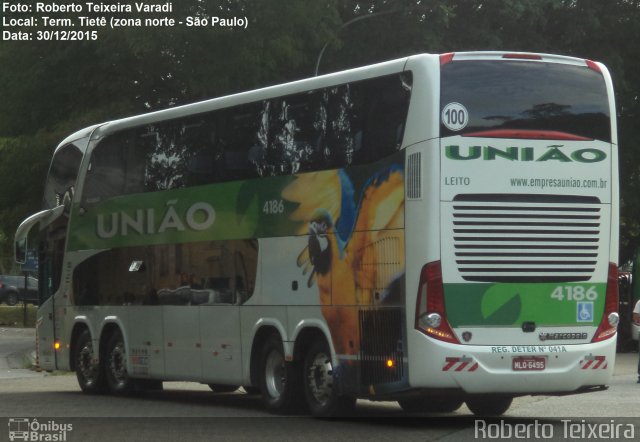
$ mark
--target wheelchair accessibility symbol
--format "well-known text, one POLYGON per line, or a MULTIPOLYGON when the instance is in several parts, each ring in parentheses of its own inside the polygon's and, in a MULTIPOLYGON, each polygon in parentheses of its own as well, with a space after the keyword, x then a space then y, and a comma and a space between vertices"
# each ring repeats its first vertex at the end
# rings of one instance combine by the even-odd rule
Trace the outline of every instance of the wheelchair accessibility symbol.
POLYGON ((593 302, 577 302, 577 322, 593 322, 593 317, 594 307, 593 302))

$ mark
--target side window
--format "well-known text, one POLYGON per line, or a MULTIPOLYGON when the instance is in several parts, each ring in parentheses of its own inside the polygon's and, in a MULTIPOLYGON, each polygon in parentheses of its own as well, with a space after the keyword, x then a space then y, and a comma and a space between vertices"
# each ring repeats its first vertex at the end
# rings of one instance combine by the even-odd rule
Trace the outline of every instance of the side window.
POLYGON ((68 144, 57 151, 52 161, 46 183, 43 201, 43 209, 51 209, 61 204, 65 194, 74 192, 77 178, 83 154, 79 148, 72 144, 68 144))
POLYGON ((369 162, 378 160, 394 153, 401 147, 408 111, 412 82, 410 73, 371 80, 362 84, 364 100, 363 106, 364 142, 366 149, 360 150, 359 162, 369 162))
POLYGON ((264 149, 260 139, 260 131, 263 111, 260 103, 254 103, 231 108, 220 112, 222 125, 221 138, 223 161, 218 165, 225 175, 221 181, 230 181, 258 177, 258 171, 256 166, 264 155, 264 149))
POLYGON ((131 136, 131 132, 123 132, 109 137, 102 141, 93 151, 84 187, 83 199, 89 202, 94 202, 124 194, 142 192, 144 188, 144 151, 137 149, 134 142, 135 138, 131 136))
POLYGON ((411 91, 411 77, 409 72, 284 96, 127 130, 107 137, 93 151, 83 198, 89 203, 120 195, 142 192, 150 192, 265 176, 276 176, 362 164, 376 161, 397 151, 401 146, 411 91))
POLYGON ((75 302, 79 305, 206 305, 225 304, 242 305, 253 295, 256 283, 258 251, 258 241, 252 239, 123 248, 102 252, 86 260, 75 269, 73 277, 75 302))

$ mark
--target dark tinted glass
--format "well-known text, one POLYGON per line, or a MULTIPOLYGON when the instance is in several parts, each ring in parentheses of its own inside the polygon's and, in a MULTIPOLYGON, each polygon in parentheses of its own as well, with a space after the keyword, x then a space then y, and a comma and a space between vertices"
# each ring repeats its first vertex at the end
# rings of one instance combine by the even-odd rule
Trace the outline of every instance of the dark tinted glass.
POLYGON ((496 129, 515 129, 557 131, 599 140, 611 141, 610 115, 604 79, 600 73, 586 67, 552 63, 517 61, 454 61, 443 66, 441 72, 441 112, 448 103, 456 102, 465 106, 469 114, 469 121, 465 128, 459 131, 451 131, 441 123, 441 137, 496 129))
POLYGON ((61 204, 65 193, 72 195, 75 189, 76 181, 82 157, 82 153, 79 148, 72 144, 68 144, 58 150, 53 158, 46 185, 43 202, 43 208, 48 209, 56 207, 61 204))
POLYGON ((250 239, 132 247, 111 249, 92 256, 77 266, 73 273, 74 299, 77 305, 204 305, 244 304, 253 294, 256 282, 258 257, 258 240, 250 239))
POLYGON ((403 73, 320 89, 247 104, 131 129, 108 136, 94 149, 83 195, 85 201, 91 202, 119 195, 163 190, 259 177, 284 175, 310 171, 345 167, 377 161, 396 152, 401 146, 409 104, 412 81, 410 73, 403 73))

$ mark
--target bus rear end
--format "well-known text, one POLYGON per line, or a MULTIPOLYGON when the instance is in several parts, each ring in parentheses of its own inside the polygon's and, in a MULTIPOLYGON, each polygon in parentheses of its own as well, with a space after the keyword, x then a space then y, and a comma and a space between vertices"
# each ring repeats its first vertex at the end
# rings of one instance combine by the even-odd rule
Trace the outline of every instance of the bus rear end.
POLYGON ((588 60, 536 54, 459 53, 440 56, 439 221, 440 259, 426 263, 421 271, 417 297, 410 375, 411 386, 457 389, 467 395, 501 394, 505 397, 536 393, 555 394, 584 391, 608 384, 612 374, 616 347, 618 223, 617 145, 611 80, 605 66, 588 60))

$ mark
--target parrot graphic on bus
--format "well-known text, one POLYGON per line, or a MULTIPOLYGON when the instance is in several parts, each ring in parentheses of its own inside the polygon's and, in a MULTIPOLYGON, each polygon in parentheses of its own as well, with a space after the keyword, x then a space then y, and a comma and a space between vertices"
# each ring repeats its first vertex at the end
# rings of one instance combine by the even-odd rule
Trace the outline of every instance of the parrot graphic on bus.
POLYGON ((337 354, 348 355, 358 354, 359 348, 358 329, 358 309, 398 301, 402 294, 399 284, 404 274, 404 244, 401 231, 404 227, 404 173, 400 164, 391 164, 375 171, 366 178, 358 193, 352 179, 345 169, 300 174, 282 191, 282 198, 299 205, 290 215, 290 220, 301 223, 299 234, 309 234, 308 244, 297 257, 297 264, 308 277, 307 286, 317 285, 322 312, 331 332, 337 354))

